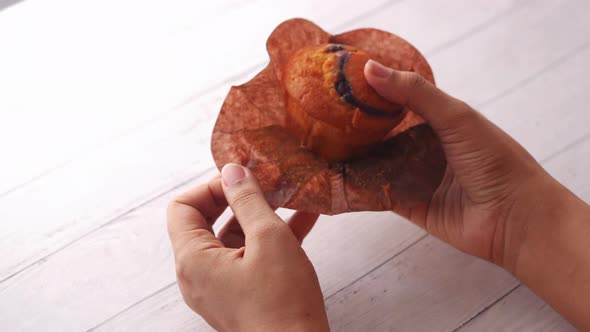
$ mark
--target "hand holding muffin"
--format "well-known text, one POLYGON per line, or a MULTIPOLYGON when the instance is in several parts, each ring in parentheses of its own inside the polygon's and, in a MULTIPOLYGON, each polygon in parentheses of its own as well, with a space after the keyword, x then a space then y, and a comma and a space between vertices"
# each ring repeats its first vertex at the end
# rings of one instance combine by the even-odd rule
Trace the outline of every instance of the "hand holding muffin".
POLYGON ((479 113, 463 102, 446 94, 415 73, 397 71, 371 61, 365 68, 367 81, 386 99, 412 108, 429 122, 440 138, 448 163, 444 178, 428 205, 409 209, 403 212, 406 217, 432 234, 465 252, 495 263, 511 272, 581 330, 590 330, 590 322, 587 318, 587 309, 590 304, 590 253, 587 242, 590 231, 590 206, 549 175, 521 145, 479 113))

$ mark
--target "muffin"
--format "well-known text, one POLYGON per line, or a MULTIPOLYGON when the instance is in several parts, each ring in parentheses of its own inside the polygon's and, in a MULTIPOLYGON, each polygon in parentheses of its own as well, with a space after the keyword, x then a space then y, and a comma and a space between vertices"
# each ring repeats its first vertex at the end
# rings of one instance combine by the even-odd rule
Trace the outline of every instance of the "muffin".
POLYGON ((301 48, 288 59, 284 69, 282 80, 286 94, 287 114, 287 126, 292 134, 299 140, 301 146, 314 152, 329 162, 340 162, 363 156, 371 146, 383 140, 392 129, 402 121, 406 113, 402 106, 388 101, 377 94, 373 88, 369 86, 364 77, 364 67, 369 58, 367 53, 353 47, 339 44, 325 44, 301 48))

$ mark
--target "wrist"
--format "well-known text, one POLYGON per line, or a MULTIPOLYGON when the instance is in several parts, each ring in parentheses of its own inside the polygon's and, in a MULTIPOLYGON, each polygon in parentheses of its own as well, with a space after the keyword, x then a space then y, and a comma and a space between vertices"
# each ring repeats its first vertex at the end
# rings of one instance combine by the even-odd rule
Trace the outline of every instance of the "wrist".
POLYGON ((576 233, 585 231, 580 222, 582 217, 588 215, 589 206, 554 179, 553 183, 538 191, 537 196, 543 196, 532 209, 526 221, 521 226, 521 236, 513 247, 518 248, 511 265, 506 268, 519 279, 526 283, 530 280, 540 278, 546 268, 557 268, 554 264, 558 262, 566 263, 568 257, 564 256, 572 241, 576 240, 576 233))
POLYGON ((267 325, 262 328, 259 326, 253 330, 257 330, 255 331, 272 332, 278 331, 287 332, 329 332, 330 330, 327 322, 319 321, 306 321, 304 322, 298 322, 286 324, 285 323, 273 324, 267 325))
POLYGON ((324 315, 316 317, 309 315, 291 319, 284 319, 272 321, 268 321, 260 322, 262 321, 253 322, 247 326, 244 326, 244 331, 253 331, 272 332, 276 331, 289 332, 328 332, 330 331, 327 318, 324 311, 324 315))
POLYGON ((590 206, 584 202, 564 187, 555 181, 555 185, 547 188, 536 195, 547 197, 546 201, 532 210, 531 217, 526 223, 524 235, 510 270, 515 276, 566 318, 576 326, 582 330, 590 329, 586 310, 590 296, 590 286, 588 282, 590 275, 590 257, 587 244, 590 237, 590 206))
POLYGON ((520 279, 522 270, 528 270, 525 267, 532 258, 531 253, 539 254, 547 243, 554 242, 556 233, 566 220, 572 220, 571 214, 579 213, 580 208, 586 204, 548 174, 544 172, 533 177, 519 188, 519 192, 501 217, 497 227, 494 242, 493 261, 520 279))

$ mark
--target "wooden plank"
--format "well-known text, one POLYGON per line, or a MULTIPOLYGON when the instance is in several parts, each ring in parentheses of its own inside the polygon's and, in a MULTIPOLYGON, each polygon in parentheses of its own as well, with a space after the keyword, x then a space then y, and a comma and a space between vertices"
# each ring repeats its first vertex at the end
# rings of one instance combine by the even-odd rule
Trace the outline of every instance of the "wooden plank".
POLYGON ((0 150, 10 163, 3 163, 0 175, 0 195, 29 180, 97 147, 170 109, 181 102, 220 84, 232 77, 266 61, 265 40, 274 27, 283 20, 296 16, 307 17, 330 29, 389 3, 389 0, 367 0, 360 11, 354 0, 316 2, 311 0, 292 2, 265 0, 190 1, 186 0, 154 1, 129 0, 123 1, 58 0, 49 2, 29 1, 0 14, 0 89, 3 93, 0 103, 0 110, 7 110, 0 120, 0 150), (338 7, 338 15, 334 15, 334 7, 338 7))
MULTIPOLYGON (((175 112, 174 116, 154 122, 143 130, 132 133, 116 144, 108 145, 45 177, 20 190, 0 199, 0 215, 3 220, 19 220, 19 223, 1 223, 0 232, 6 245, 0 248, 0 281, 69 243, 86 233, 127 213, 180 183, 190 180, 204 171, 212 169, 213 163, 206 143, 214 121, 202 118, 206 111, 214 112, 218 110, 217 105, 210 105, 208 100, 201 100, 180 111, 175 112), (57 202, 47 197, 60 197, 57 202)), ((216 98, 221 99, 222 94, 218 94, 216 98)))
POLYGON ((481 105, 521 85, 523 79, 534 73, 541 72, 558 60, 587 43, 588 38, 578 36, 580 31, 587 31, 588 27, 583 18, 590 8, 590 3, 583 0, 551 0, 538 2, 527 2, 479 33, 477 38, 469 38, 468 47, 454 48, 454 52, 439 52, 429 60, 438 78, 438 84, 449 93, 461 97, 473 105, 481 105), (456 79, 459 71, 470 71, 462 80, 456 79), (455 62, 454 66, 448 65, 455 62))
MULTIPOLYGON (((7 278, 104 223, 140 206, 163 191, 191 178, 212 166, 208 145, 214 119, 227 90, 224 86, 173 111, 162 115, 140 128, 87 154, 80 156, 67 165, 13 193, 0 199, 0 219, 5 220, 22 220, 18 223, 0 223, 0 233, 7 245, 0 248, 0 280, 7 278), (60 196, 59 204, 46 198, 60 196), (66 211, 63 206, 70 207, 66 211)), ((438 6, 428 10, 428 0, 414 2, 419 11, 403 2, 395 5, 387 12, 378 12, 380 16, 373 19, 369 16, 355 26, 368 26, 382 22, 392 22, 421 13, 423 20, 432 21, 430 25, 417 25, 414 32, 427 52, 448 43, 451 39, 434 40, 421 37, 441 31, 451 31, 456 24, 455 35, 461 35, 481 24, 481 20, 490 19, 507 10, 505 4, 494 10, 487 10, 489 6, 460 0, 448 1, 450 8, 463 8, 466 17, 459 22, 449 15, 446 20, 441 20, 438 6), (404 4, 398 11, 394 9, 404 4)), ((237 76, 233 82, 246 80, 246 76, 237 76)), ((413 33, 408 30, 406 38, 413 40, 413 33)), ((453 34, 448 32, 442 37, 453 38, 453 34)), ((387 23, 380 23, 381 28, 388 29, 387 23)))
POLYGON ((140 332, 159 331, 192 332, 196 331, 201 332, 215 331, 202 318, 194 313, 184 302, 176 284, 172 284, 164 289, 156 295, 148 298, 137 305, 122 313, 105 323, 88 331, 97 332, 103 331, 108 332, 127 332, 131 326, 134 331, 140 332))
MULTIPOLYGON (((216 73, 225 79, 230 75, 235 75, 222 86, 178 109, 154 116, 166 103, 149 99, 161 92, 138 91, 138 95, 124 97, 147 104, 139 105, 125 99, 107 98, 109 103, 122 103, 115 105, 102 105, 98 112, 95 104, 78 115, 74 106, 65 107, 63 112, 46 112, 43 108, 24 105, 16 112, 11 112, 8 121, 13 115, 17 120, 0 122, 0 148, 13 163, 4 163, 0 176, 13 179, 12 169, 29 173, 26 165, 43 164, 31 150, 54 156, 56 152, 42 144, 48 144, 54 147, 65 146, 65 157, 73 154, 68 144, 78 144, 97 133, 105 142, 91 152, 85 152, 74 157, 74 161, 52 170, 51 175, 42 177, 20 189, 0 198, 0 217, 4 220, 20 220, 20 223, 2 223, 0 233, 7 245, 0 248, 0 281, 102 224, 142 204, 147 200, 213 166, 208 146, 212 125, 229 86, 245 80, 255 72, 234 76, 249 66, 248 62, 225 59, 235 67, 216 73), (114 136, 116 132, 101 126, 118 126, 123 123, 142 127, 109 142, 108 136, 114 136), (81 135, 79 140, 65 129, 54 126, 50 117, 70 125, 81 135), (45 114, 34 127, 23 125, 38 112, 45 114), (26 134, 35 148, 30 147, 19 138, 26 134), (60 202, 48 201, 47 197, 60 197, 60 202), (51 136, 40 143, 39 137, 51 136), (26 126, 30 131, 19 131, 26 126), (42 130, 50 130, 53 136, 42 130)), ((205 11, 201 15, 209 16, 205 22, 238 22, 252 16, 256 8, 265 11, 278 10, 277 15, 265 15, 258 23, 244 27, 234 38, 248 41, 259 47, 245 47, 241 53, 253 64, 257 61, 265 61, 264 40, 277 21, 290 15, 297 14, 317 19, 327 27, 335 26, 364 12, 347 8, 339 16, 330 15, 330 4, 337 5, 333 0, 315 8, 309 0, 277 9, 274 1, 248 2, 239 10, 220 13, 205 11), (220 14, 240 16, 240 21, 220 14)), ((176 36, 179 45, 165 52, 183 53, 182 40, 185 52, 193 51, 198 53, 194 42, 204 29, 185 25, 199 18, 190 15, 197 9, 190 7, 200 2, 186 1, 183 7, 188 13, 177 22, 166 16, 162 18, 174 21, 173 28, 161 37, 170 43, 169 36, 176 36)), ((120 72, 122 82, 142 79, 132 75, 141 69, 120 72)), ((14 108, 21 102, 34 102, 21 93, 14 93, 14 108)), ((187 69, 189 75, 216 82, 217 78, 208 74, 198 75, 187 69)), ((366 3, 367 10, 385 3, 380 0, 372 0, 366 3)), ((204 89, 199 82, 189 81, 192 91, 204 89)), ((74 5, 70 10, 88 15, 87 9, 74 5)), ((186 68, 195 63, 202 66, 195 58, 186 59, 186 68)), ((58 45, 65 46, 71 36, 67 34, 58 45)), ((73 77, 63 84, 74 85, 80 83, 73 77)), ((42 74, 38 80, 51 79, 52 75, 42 74)), ((153 13, 142 19, 148 21, 158 10, 152 8, 153 13)), ((86 28, 96 28, 94 17, 86 28)), ((178 104, 180 98, 176 96, 168 98, 178 104)), ((9 63, 18 62, 17 53, 11 53, 15 58, 9 63)), ((107 93, 99 89, 85 93, 107 93)), ((171 84, 168 89, 175 90, 178 84, 171 84)), ((96 17, 112 8, 107 6, 96 17)), ((149 51, 139 46, 137 52, 149 51)), ((32 36, 34 47, 40 47, 32 36)), ((161 63, 161 56, 152 60, 161 63)), ((179 65, 177 60, 168 59, 172 63, 179 65)), ((174 10, 170 15, 174 16, 179 13, 174 10)), ((104 48, 115 47, 107 43, 104 48)), ((144 47, 161 47, 150 44, 144 47)), ((15 78, 20 71, 14 71, 15 78)))
MULTIPOLYGON (((590 87, 590 71, 587 65, 587 60, 590 55, 590 43, 586 43, 582 48, 577 48, 566 60, 559 63, 553 63, 546 69, 542 69, 539 75, 533 75, 531 80, 527 81, 526 86, 527 96, 521 96, 518 90, 510 95, 495 101, 482 107, 481 112, 516 139, 521 144, 538 160, 545 161, 566 146, 583 138, 588 134, 587 122, 590 118, 585 109, 587 92, 590 87)), ((561 171, 556 169, 556 175, 561 171)))
MULTIPOLYGON (((412 267, 437 269, 429 275, 428 283, 438 283, 426 296, 412 288, 405 290, 403 286, 395 289, 400 292, 414 292, 422 298, 408 304, 407 296, 394 303, 396 297, 389 294, 373 294, 375 289, 383 289, 389 280, 396 280, 394 274, 407 270, 395 266, 372 281, 373 273, 352 286, 365 282, 355 295, 360 293, 373 295, 373 303, 369 295, 351 305, 334 300, 339 294, 329 299, 333 330, 386 330, 390 327, 412 326, 409 330, 416 329, 416 321, 408 320, 402 315, 388 314, 381 311, 374 313, 366 308, 373 308, 375 300, 397 313, 398 307, 412 306, 409 310, 420 312, 428 310, 437 316, 438 320, 433 319, 426 322, 434 322, 437 330, 456 327, 492 303, 517 283, 497 268, 490 269, 486 266, 471 269, 472 264, 483 264, 477 260, 466 258, 450 249, 440 250, 447 257, 434 260, 452 264, 452 268, 436 265, 428 258, 432 253, 426 249, 420 249, 409 262, 417 261, 412 267), (456 293, 450 292, 449 287, 459 287, 466 283, 480 282, 478 293, 472 299, 469 290, 455 301, 456 293), (464 270, 469 272, 465 279, 455 283, 454 277, 463 278, 464 270), (351 314, 355 319, 340 318, 351 314), (363 310, 362 316, 355 314, 357 310, 363 310), (444 280, 437 279, 440 274, 445 276, 444 280), (353 322, 356 318, 359 324, 353 322)), ((522 136, 523 143, 540 159, 550 158, 553 153, 546 149, 547 141, 542 138, 546 135, 555 139, 558 146, 550 146, 554 151, 567 147, 568 142, 579 140, 579 136, 584 134, 582 125, 571 129, 569 123, 562 125, 559 118, 554 117, 555 104, 573 112, 570 116, 583 124, 587 116, 584 111, 585 100, 576 97, 584 92, 590 84, 587 79, 588 74, 582 65, 590 55, 589 49, 583 49, 580 53, 569 57, 564 63, 557 65, 528 81, 517 90, 483 107, 482 111, 510 132, 522 136), (531 100, 530 96, 541 96, 553 90, 551 104, 540 98, 531 100), (513 110, 520 110, 513 126, 511 120, 515 115, 513 110), (519 120, 519 115, 531 121, 525 122, 519 120), (557 89, 567 85, 575 88, 567 89, 557 89)), ((183 303, 170 303, 176 291, 174 287, 150 298, 102 325, 98 330, 129 329, 143 331, 153 324, 175 330, 183 330, 202 326, 202 321, 197 317, 190 318, 191 313, 181 308, 183 303), (154 310, 153 305, 164 303, 167 309, 160 312, 154 310)), ((577 162, 581 155, 590 156, 590 142, 583 151, 566 151, 557 158, 567 165, 574 164, 580 168, 566 172, 577 174, 590 167, 590 157, 577 162)), ((570 186, 579 183, 579 179, 563 179, 563 168, 551 168, 552 162, 547 162, 548 170, 570 186)), ((414 274, 407 272, 407 279, 414 279, 414 274)), ((373 272, 380 273, 386 268, 382 267, 373 272)), ((405 260, 405 252, 398 257, 405 260)), ((422 315, 418 317, 418 321, 428 315, 422 315)), ((350 286, 345 291, 350 292, 350 286)))
POLYGON ((540 332, 545 331, 577 331, 575 328, 555 312, 550 306, 545 303, 529 289, 524 286, 518 286, 518 288, 479 316, 462 327, 457 331, 536 331, 540 332))
MULTIPOLYGON (((551 156, 544 165, 547 171, 551 173, 554 177, 569 188, 573 192, 586 202, 590 204, 590 175, 588 172, 590 165, 590 135, 587 135, 567 146, 567 150, 562 153, 556 154, 551 156)), ((579 122, 588 122, 589 113, 585 112, 585 117, 579 117, 579 122)), ((580 108, 585 110, 583 100, 580 100, 580 108)))
POLYGON ((63 252, 78 252, 74 255, 57 254, 48 259, 56 263, 36 265, 27 271, 0 285, 0 311, 3 313, 0 318, 0 326, 9 331, 33 331, 44 330, 79 331, 88 329, 100 320, 101 314, 118 313, 121 304, 135 302, 137 294, 141 294, 152 285, 157 285, 154 289, 173 280, 174 268, 172 254, 167 236, 165 221, 166 202, 172 199, 173 195, 194 185, 198 180, 189 183, 145 206, 139 211, 132 213, 112 224, 103 227, 98 231, 73 245, 63 252), (35 279, 38 275, 43 275, 43 281, 35 279), (21 305, 28 302, 32 305, 21 305))
POLYGON ((340 292, 327 299, 326 304, 331 328, 335 331, 389 331, 393 328, 402 331, 446 331, 451 330, 470 317, 473 311, 483 309, 487 303, 495 301, 499 294, 515 286, 517 282, 511 275, 493 265, 466 255, 429 236, 425 239, 340 292))
MULTIPOLYGON (((473 4, 469 2, 456 0, 442 2, 430 0, 414 0, 412 1, 403 1, 398 4, 381 10, 372 17, 357 21, 351 24, 351 28, 361 28, 372 27, 393 32, 408 40, 428 57, 449 47, 478 31, 496 22, 503 17, 510 15, 515 9, 527 5, 527 1, 501 0, 490 3, 481 3, 473 4)), ((434 67, 436 77, 439 69, 434 67)))

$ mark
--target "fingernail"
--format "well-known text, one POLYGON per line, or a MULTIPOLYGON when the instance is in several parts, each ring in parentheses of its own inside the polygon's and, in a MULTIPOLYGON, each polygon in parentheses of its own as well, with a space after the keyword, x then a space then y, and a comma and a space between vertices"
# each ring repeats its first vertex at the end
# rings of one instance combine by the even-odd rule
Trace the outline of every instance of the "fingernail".
POLYGON ((236 184, 240 182, 244 178, 246 174, 244 169, 242 166, 235 164, 226 164, 222 169, 221 173, 223 181, 226 186, 231 186, 236 184))
POLYGON ((392 70, 389 68, 373 60, 369 60, 366 65, 368 74, 382 79, 386 78, 391 75, 392 70))

